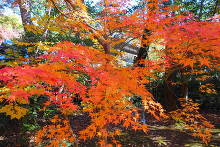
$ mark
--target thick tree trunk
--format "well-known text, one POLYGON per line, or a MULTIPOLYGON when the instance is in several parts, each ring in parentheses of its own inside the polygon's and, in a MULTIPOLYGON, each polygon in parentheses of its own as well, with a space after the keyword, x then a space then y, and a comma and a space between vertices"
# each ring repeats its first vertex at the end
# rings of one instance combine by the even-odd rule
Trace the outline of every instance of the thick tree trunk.
POLYGON ((177 109, 178 107, 178 98, 183 98, 188 99, 189 95, 189 89, 188 80, 183 74, 183 68, 182 70, 180 66, 174 66, 174 67, 169 69, 165 74, 164 91, 164 96, 161 102, 162 102, 162 104, 167 111, 172 111, 177 109), (176 92, 173 85, 172 87, 172 82, 176 77, 176 76, 179 72, 181 76, 181 88, 177 91, 176 92))
POLYGON ((188 99, 189 92, 188 85, 187 83, 183 83, 181 90, 182 96, 182 98, 184 98, 188 99))
POLYGON ((216 0, 213 12, 213 16, 217 14, 220 14, 220 0, 216 0))
POLYGON ((175 92, 172 87, 171 83, 178 71, 177 69, 173 69, 175 70, 170 70, 164 74, 166 78, 164 82, 164 86, 163 93, 164 91, 164 96, 161 101, 161 104, 164 106, 165 110, 170 111, 176 110, 177 108, 178 97, 175 94, 175 92))
POLYGON ((134 60, 134 64, 135 66, 139 66, 141 67, 144 65, 139 63, 142 59, 144 59, 148 58, 149 46, 149 44, 146 44, 147 37, 149 37, 151 33, 151 31, 147 29, 146 30, 145 28, 144 33, 142 37, 141 46, 138 52, 138 55, 137 56, 134 60))
POLYGON ((184 73, 184 72, 183 68, 181 71, 180 69, 181 75, 181 80, 182 78, 181 82, 182 80, 181 94, 181 98, 185 98, 188 99, 189 94, 189 90, 188 85, 189 87, 188 82, 188 78, 185 77, 183 73, 184 73))
POLYGON ((104 51, 106 54, 110 54, 110 50, 111 48, 110 44, 105 40, 108 40, 101 36, 96 35, 98 36, 95 36, 95 37, 102 46, 104 50, 104 51))
POLYGON ((32 24, 31 18, 30 5, 30 1, 24 0, 20 0, 19 6, 21 15, 22 23, 25 31, 26 31, 25 26, 25 25, 32 24))

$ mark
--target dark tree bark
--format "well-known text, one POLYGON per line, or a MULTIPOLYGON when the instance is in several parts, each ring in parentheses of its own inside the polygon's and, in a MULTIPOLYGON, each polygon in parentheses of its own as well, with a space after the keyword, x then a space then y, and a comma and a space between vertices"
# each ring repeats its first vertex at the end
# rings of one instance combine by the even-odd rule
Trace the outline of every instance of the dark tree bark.
POLYGON ((178 107, 179 102, 178 100, 179 98, 183 98, 188 99, 189 93, 189 89, 188 80, 183 73, 185 72, 183 71, 188 69, 184 69, 180 66, 173 66, 172 68, 168 69, 166 73, 165 72, 164 89, 164 96, 161 101, 162 104, 167 111, 172 111, 177 109, 178 107), (181 85, 180 89, 179 89, 171 84, 175 79, 177 74, 180 74, 181 80, 181 85), (175 91, 176 90, 178 91, 175 91))
POLYGON ((161 104, 164 106, 165 110, 169 112, 170 111, 176 110, 177 108, 178 97, 177 97, 173 88, 172 87, 171 83, 174 78, 175 78, 177 73, 178 73, 178 68, 176 67, 174 67, 170 69, 165 73, 164 87, 163 90, 164 96, 161 100, 161 104))
MULTIPOLYGON (((185 98, 188 99, 189 92, 189 88, 188 81, 189 81, 187 77, 183 74, 184 72, 184 69, 183 69, 181 70, 180 71, 182 84, 181 87, 181 98, 185 98)), ((191 72, 190 71, 192 70, 188 69, 185 69, 185 71, 191 72)))
POLYGON ((134 65, 137 66, 143 67, 143 64, 138 63, 143 59, 144 59, 148 58, 149 46, 149 44, 146 44, 145 40, 147 40, 147 36, 148 38, 151 34, 151 31, 147 29, 146 30, 145 28, 144 33, 142 37, 141 46, 138 52, 137 56, 134 60, 134 65))
POLYGON ((213 12, 213 16, 216 14, 220 14, 220 0, 216 0, 213 12))
MULTIPOLYGON (((177 109, 177 103, 178 101, 174 91, 170 83, 175 77, 178 71, 178 67, 174 67, 170 69, 165 73, 165 79, 163 91, 164 92, 164 96, 161 101, 162 105, 164 106, 165 110, 170 111, 177 109)), ((147 40, 147 36, 148 38, 151 34, 151 31, 147 29, 145 29, 144 32, 142 39, 142 43, 140 48, 138 52, 138 54, 135 60, 134 61, 135 66, 143 67, 144 65, 138 62, 140 61, 140 60, 148 58, 148 56, 149 48, 150 44, 146 44, 145 40, 147 40)))
POLYGON ((22 22, 25 32, 28 31, 25 29, 25 25, 32 24, 31 17, 30 5, 30 1, 24 0, 20 0, 19 6, 21 15, 22 22))

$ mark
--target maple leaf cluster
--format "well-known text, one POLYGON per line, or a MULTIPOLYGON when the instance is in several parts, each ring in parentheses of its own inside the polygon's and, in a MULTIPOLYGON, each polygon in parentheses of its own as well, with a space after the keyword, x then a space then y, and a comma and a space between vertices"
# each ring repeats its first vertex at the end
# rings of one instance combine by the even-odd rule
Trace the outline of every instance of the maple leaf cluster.
POLYGON ((189 130, 193 132, 192 136, 198 137, 202 139, 206 144, 210 141, 211 137, 211 129, 215 127, 209 122, 208 122, 206 118, 202 116, 199 112, 199 104, 195 103, 191 100, 190 99, 186 100, 185 98, 180 98, 181 106, 182 108, 172 112, 170 114, 173 119, 184 122, 184 128, 189 130))

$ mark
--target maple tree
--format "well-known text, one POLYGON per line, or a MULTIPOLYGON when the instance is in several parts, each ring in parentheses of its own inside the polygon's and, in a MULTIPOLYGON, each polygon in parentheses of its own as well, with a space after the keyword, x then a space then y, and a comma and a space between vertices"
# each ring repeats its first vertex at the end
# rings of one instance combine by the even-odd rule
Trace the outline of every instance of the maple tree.
MULTIPOLYGON (((185 82, 186 85, 189 82, 189 76, 195 74, 196 74, 198 79, 200 74, 209 72, 219 68, 219 50, 217 49, 219 46, 218 42, 214 42, 219 39, 219 29, 218 31, 219 23, 217 22, 203 22, 189 21, 191 22, 181 23, 181 25, 169 27, 169 32, 166 40, 171 42, 167 44, 166 57, 171 66, 166 70, 167 74, 166 79, 169 86, 172 81, 172 77, 179 72, 182 78, 185 82), (216 29, 210 29, 209 33, 205 30, 211 27, 216 29), (175 36, 173 33, 176 29, 177 33, 175 36)), ((184 90, 182 96, 186 97, 184 90)), ((185 85, 181 84, 184 86, 187 86, 185 85)))
MULTIPOLYGON (((30 95, 47 95, 51 98, 46 102, 46 106, 52 104, 56 104, 62 111, 65 115, 65 109, 71 109, 73 112, 78 109, 88 113, 91 118, 91 125, 87 127, 87 129, 81 132, 81 138, 91 138, 97 136, 104 138, 118 135, 118 130, 112 131, 107 130, 107 126, 110 124, 116 125, 121 124, 126 127, 130 126, 135 129, 144 129, 146 132, 147 126, 141 124, 137 121, 139 117, 137 113, 137 109, 133 106, 131 101, 129 101, 129 97, 136 95, 142 96, 144 108, 150 113, 158 119, 164 115, 161 105, 153 100, 152 95, 146 90, 144 85, 149 81, 144 76, 152 76, 150 72, 144 68, 137 67, 133 69, 117 67, 117 64, 112 61, 114 57, 105 54, 97 50, 67 42, 61 43, 52 48, 59 52, 56 54, 45 55, 40 57, 48 60, 48 62, 33 66, 23 65, 24 66, 11 67, 1 69, 1 80, 6 82, 4 93, 2 96, 2 101, 7 96, 7 100, 10 104, 15 102, 21 104, 20 99, 24 99, 27 105, 30 95), (79 77, 85 76, 85 74, 89 76, 91 85, 87 87, 78 81, 79 77), (76 105, 73 101, 76 96, 81 97, 83 109, 76 105), (136 112, 135 116, 131 115, 136 112)), ((5 112, 3 107, 1 112, 5 112)))
MULTIPOLYGON (((158 80, 156 73, 160 72, 165 73, 163 77, 167 84, 171 84, 173 76, 178 72, 181 73, 183 79, 189 75, 197 73, 203 73, 209 70, 219 69, 219 54, 220 39, 219 22, 215 21, 196 21, 191 13, 179 14, 178 12, 179 8, 175 5, 165 5, 163 0, 155 0, 150 2, 144 1, 141 3, 145 6, 135 10, 132 14, 127 14, 124 4, 129 4, 129 0, 107 0, 100 4, 103 8, 95 18, 90 15, 83 1, 64 0, 64 4, 57 0, 50 0, 47 4, 50 9, 56 9, 62 14, 53 18, 48 14, 38 18, 32 18, 36 23, 25 26, 27 30, 36 33, 43 34, 49 30, 61 33, 65 33, 72 29, 73 34, 79 35, 83 38, 90 38, 94 43, 93 47, 85 46, 66 41, 60 42, 53 46, 47 42, 33 43, 17 42, 21 45, 29 45, 40 46, 42 50, 46 50, 44 54, 34 58, 34 63, 29 64, 20 62, 13 66, 0 69, 0 79, 2 83, 0 101, 5 103, 0 112, 5 113, 11 117, 19 119, 26 116, 28 111, 25 107, 29 105, 31 96, 47 96, 43 105, 42 112, 52 106, 57 108, 57 114, 51 119, 51 123, 39 130, 36 135, 36 142, 38 145, 57 146, 66 144, 66 141, 74 142, 80 139, 84 140, 98 137, 100 146, 107 146, 109 142, 119 145, 115 137, 121 134, 122 130, 119 125, 129 129, 148 131, 148 126, 140 122, 140 116, 139 112, 141 108, 158 120, 164 119, 170 116, 176 120, 180 120, 185 122, 185 127, 193 132, 193 135, 199 137, 207 144, 211 138, 210 129, 214 127, 203 117, 198 112, 198 106, 185 96, 182 102, 181 108, 167 114, 161 105, 148 90, 146 87, 152 80, 158 80), (122 42, 134 40, 133 39, 139 40, 140 51, 133 67, 123 67, 117 59, 118 57, 110 54, 115 53, 121 55, 114 49, 114 45, 122 42), (90 122, 88 126, 79 132, 73 132, 68 117, 76 113, 79 112, 89 116, 90 122), (145 59, 148 55, 151 44, 164 45, 163 49, 154 51, 159 55, 156 60, 145 59), (135 106, 130 99, 135 96, 141 96, 142 108, 135 106), (77 99, 81 103, 76 103, 77 99), (199 120, 199 124, 195 123, 199 120)), ((202 91, 215 92, 210 88, 206 89, 209 84, 200 88, 202 91)), ((179 83, 185 87, 184 83, 179 83)), ((169 97, 171 102, 173 97, 169 97)))

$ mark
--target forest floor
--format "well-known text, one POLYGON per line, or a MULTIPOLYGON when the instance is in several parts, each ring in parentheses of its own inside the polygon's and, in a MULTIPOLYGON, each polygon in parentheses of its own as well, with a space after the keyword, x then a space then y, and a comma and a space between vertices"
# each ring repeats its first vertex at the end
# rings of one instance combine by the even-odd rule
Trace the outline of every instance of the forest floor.
MULTIPOLYGON (((220 147, 220 112, 216 113, 212 113, 205 111, 207 112, 202 112, 203 116, 205 116, 215 127, 212 131, 213 137, 212 135, 211 141, 208 145, 204 144, 200 139, 193 137, 189 134, 184 131, 181 126, 170 121, 164 122, 159 122, 155 120, 152 119, 152 120, 148 118, 147 122, 151 122, 148 124, 151 126, 149 130, 146 134, 140 131, 127 131, 119 137, 117 139, 123 147, 220 147)), ((3 137, 0 133, 0 147, 34 147, 34 146, 33 142, 25 145, 19 145, 19 143, 16 143, 18 138, 22 136, 15 136, 17 135, 12 136, 9 138, 3 137)), ((74 125, 78 127, 77 128, 73 128, 73 130, 78 131, 80 125, 80 130, 84 128, 84 127, 88 125, 88 117, 84 116, 86 117, 78 116, 81 118, 74 118, 74 120, 80 120, 74 125)), ((93 140, 79 143, 77 147, 96 147, 98 146, 94 144, 95 139, 93 140)), ((4 128, 9 130, 11 129, 9 128, 4 128)), ((14 124, 10 124, 11 127, 14 124)), ((71 146, 75 147, 75 145, 71 146)))
POLYGON ((202 112, 203 116, 207 118, 215 127, 212 131, 212 136, 211 140, 208 145, 204 144, 200 139, 193 137, 189 134, 184 131, 183 131, 182 127, 177 124, 172 123, 168 122, 162 123, 156 121, 154 122, 151 121, 151 125, 150 130, 147 134, 144 134, 140 132, 130 132, 120 139, 123 146, 128 147, 180 147, 220 147, 220 112, 216 113, 206 112, 202 112))
MULTIPOLYGON (((149 132, 145 133, 137 131, 128 131, 122 135, 118 138, 117 138, 122 146, 123 147, 220 147, 220 112, 216 113, 206 112, 202 112, 203 116, 207 118, 215 127, 212 131, 212 136, 211 140, 208 145, 204 144, 200 139, 193 137, 188 133, 185 132, 181 126, 170 121, 164 122, 159 122, 155 120, 149 120, 148 118, 149 125, 151 126, 149 132)), ((92 141, 80 144, 79 147, 97 147, 97 146, 93 144, 94 140, 92 141)))

